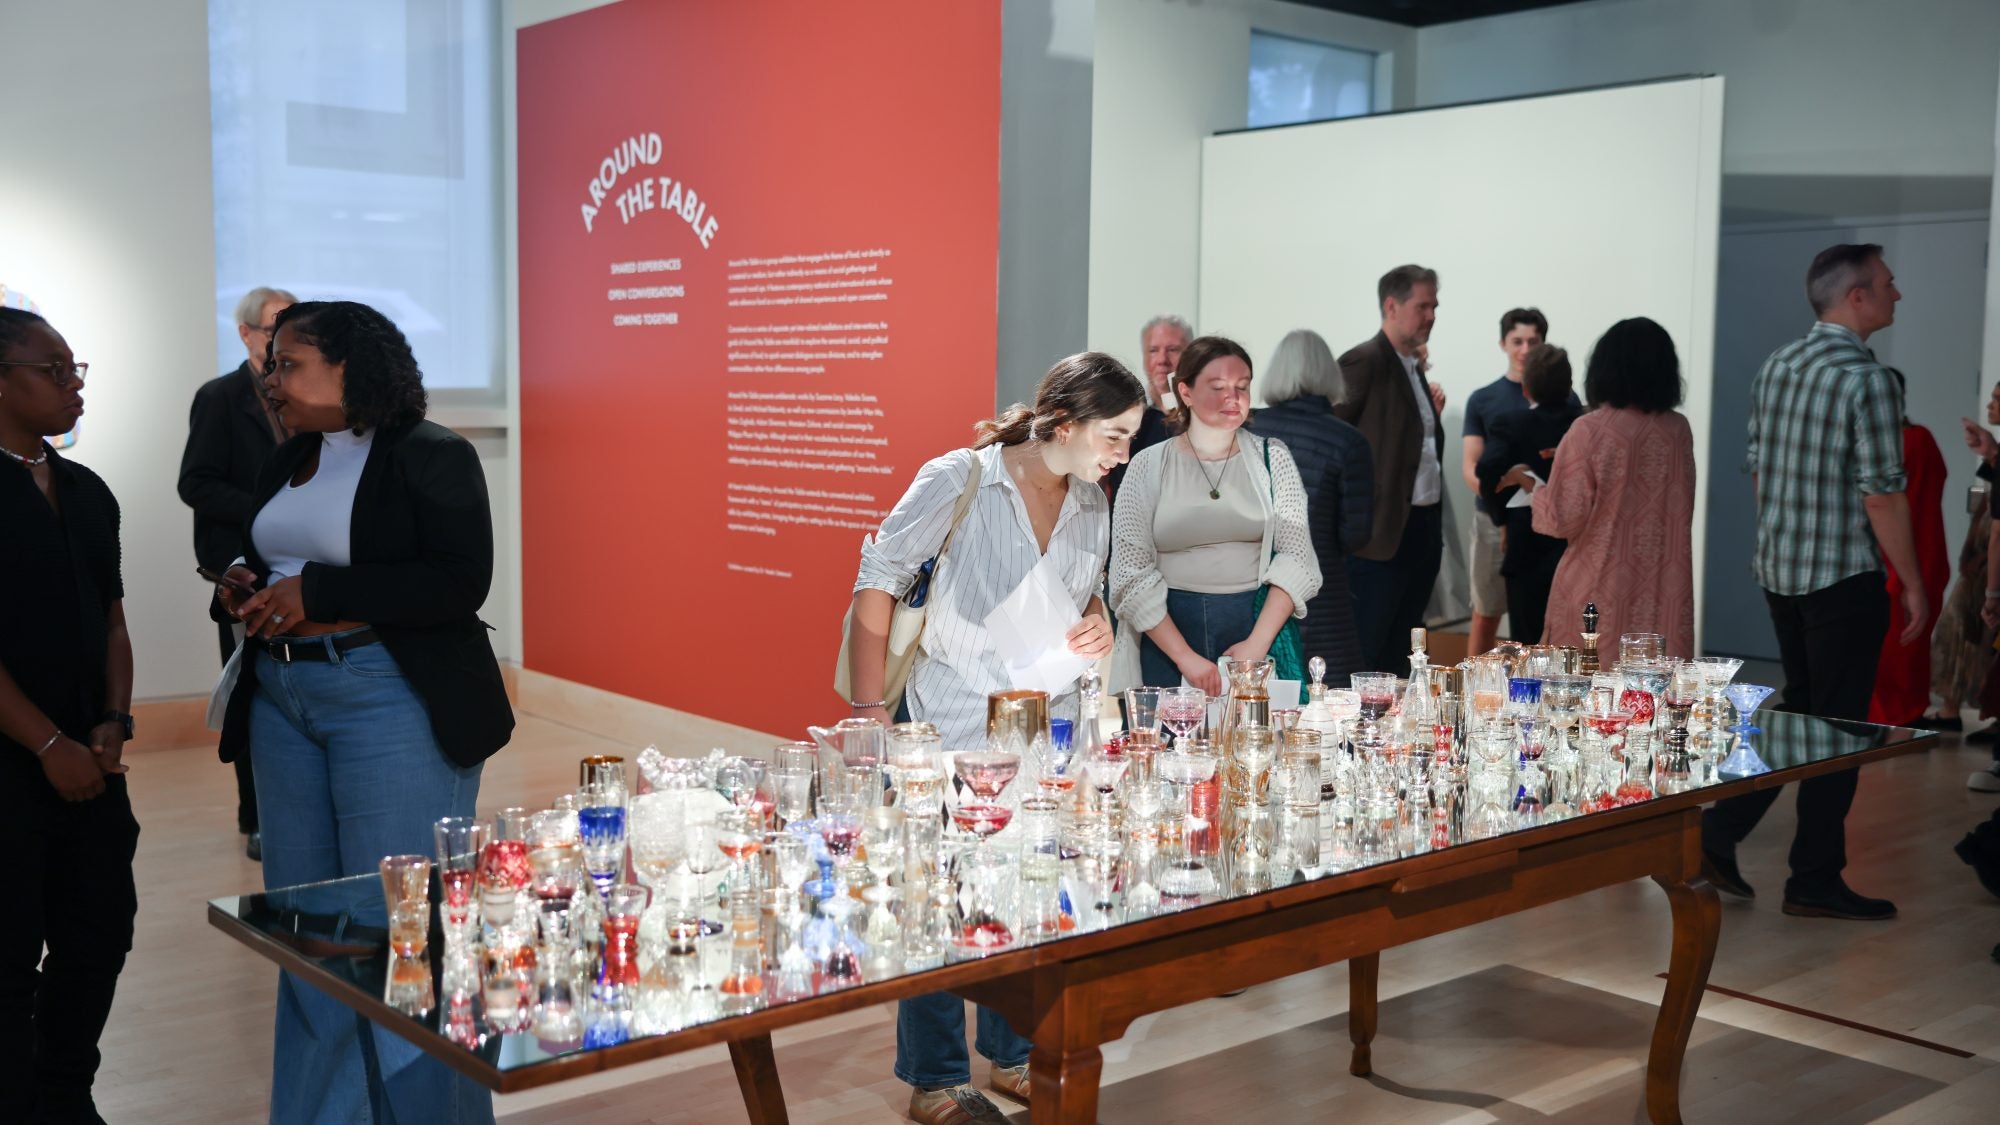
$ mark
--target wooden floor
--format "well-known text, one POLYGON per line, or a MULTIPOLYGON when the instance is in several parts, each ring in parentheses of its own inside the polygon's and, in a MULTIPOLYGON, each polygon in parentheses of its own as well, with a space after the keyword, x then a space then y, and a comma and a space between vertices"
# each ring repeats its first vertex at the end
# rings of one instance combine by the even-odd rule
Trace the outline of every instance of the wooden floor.
MULTIPOLYGON (((1200 1120, 1391 1122, 1639 1121, 1644 1056, 1669 944, 1667 906, 1652 884, 1633 883, 1384 953, 1381 1020, 1372 1080, 1346 1075, 1345 969, 1334 967, 1143 1019, 1106 1051, 1104 1121, 1160 1123, 1200 1120)), ((1778 912, 1792 804, 1783 798, 1741 852, 1743 872, 1762 894, 1754 904, 1728 900, 1712 986, 1755 999, 1711 992, 1690 1046, 1682 1103, 1691 1122, 1993 1122, 2000 1112, 2000 968, 1988 956, 2000 936, 2000 901, 1987 894, 1949 848, 2000 799, 1966 790, 1965 776, 1989 757, 1948 737, 1940 750, 1867 768, 1850 821, 1850 883, 1899 902, 1899 920, 1873 924, 1787 918, 1778 912)), ((230 773, 207 748, 135 754, 130 783, 141 824, 139 933, 104 1042, 97 1103, 110 1122, 253 1122, 264 1119, 276 970, 205 924, 205 898, 259 886, 258 868, 241 856, 230 773)), ((611 1125, 745 1121, 725 1053, 714 1048, 495 1101, 502 1121, 611 1125)), ((901 1120, 908 1090, 892 1079, 893 1011, 883 1007, 778 1034, 777 1053, 795 1123, 887 1123, 901 1120)), ((540 802, 573 778, 578 756, 617 748, 594 735, 525 715, 514 744, 488 766, 480 808, 540 802)))

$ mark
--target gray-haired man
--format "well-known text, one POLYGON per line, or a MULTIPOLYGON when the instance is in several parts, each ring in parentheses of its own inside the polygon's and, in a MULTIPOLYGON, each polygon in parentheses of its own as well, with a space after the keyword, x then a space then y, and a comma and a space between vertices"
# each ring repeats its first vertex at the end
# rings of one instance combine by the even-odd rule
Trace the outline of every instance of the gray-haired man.
MULTIPOLYGON (((258 286, 246 293, 236 306, 235 321, 247 357, 236 368, 204 384, 195 394, 178 483, 179 496, 194 510, 194 545, 198 564, 220 574, 243 553, 244 523, 252 509, 255 480, 269 455, 289 434, 267 400, 261 378, 274 321, 279 312, 298 300, 285 290, 258 286)), ((248 836, 246 852, 254 861, 262 858, 251 757, 244 753, 236 758, 239 830, 248 836)), ((219 646, 225 663, 237 644, 233 625, 218 625, 219 646)))

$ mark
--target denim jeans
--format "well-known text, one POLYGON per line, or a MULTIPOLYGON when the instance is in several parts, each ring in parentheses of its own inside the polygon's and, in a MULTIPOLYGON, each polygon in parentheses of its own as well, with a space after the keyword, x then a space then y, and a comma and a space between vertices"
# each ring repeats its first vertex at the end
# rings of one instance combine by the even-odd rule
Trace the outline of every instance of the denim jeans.
MULTIPOLYGON (((264 848, 263 873, 267 889, 377 872, 380 858, 392 854, 432 854, 434 821, 446 815, 473 815, 481 768, 459 768, 444 756, 431 731, 428 710, 380 643, 336 654, 334 660, 281 662, 259 653, 250 731, 264 848)), ((276 1021, 270 1120, 289 1123, 491 1123, 491 1095, 397 1035, 374 1025, 289 973, 281 973, 276 1021)))
MULTIPOLYGON (((893 1071, 898 1079, 914 1087, 934 1088, 967 1084, 971 1081, 970 1062, 965 1045, 965 1001, 952 993, 938 992, 899 1001, 897 1016, 897 1055, 893 1071)), ((1026 1064, 1033 1042, 1015 1032, 1002 1016, 988 1008, 977 1007, 975 1049, 998 1067, 1014 1067, 1026 1064)))
MULTIPOLYGON (((1207 594, 1169 589, 1167 596, 1167 615, 1192 649, 1210 662, 1217 662, 1225 651, 1248 637, 1256 622, 1255 589, 1233 594, 1207 594)), ((1149 637, 1142 635, 1140 642, 1141 671, 1145 685, 1165 687, 1180 685, 1184 677, 1171 659, 1149 637)))

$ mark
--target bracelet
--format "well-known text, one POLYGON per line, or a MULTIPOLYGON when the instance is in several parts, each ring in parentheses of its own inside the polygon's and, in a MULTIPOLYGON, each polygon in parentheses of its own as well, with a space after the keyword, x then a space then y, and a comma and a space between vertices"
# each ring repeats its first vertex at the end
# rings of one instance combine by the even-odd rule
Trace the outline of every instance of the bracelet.
POLYGON ((62 737, 62 732, 59 727, 39 748, 34 751, 35 755, 39 758, 43 757, 62 737))
POLYGON ((887 703, 886 699, 871 702, 865 701, 850 701, 850 708, 856 710, 875 708, 879 707, 886 708, 887 703))

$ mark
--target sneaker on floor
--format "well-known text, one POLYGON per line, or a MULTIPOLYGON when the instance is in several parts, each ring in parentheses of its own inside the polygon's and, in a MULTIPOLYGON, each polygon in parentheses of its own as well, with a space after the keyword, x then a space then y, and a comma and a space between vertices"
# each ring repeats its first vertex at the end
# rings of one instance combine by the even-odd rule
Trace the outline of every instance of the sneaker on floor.
POLYGON ((1029 1064, 1024 1063, 1013 1067, 1003 1067, 996 1065, 992 1067, 989 1083, 990 1089, 1026 1105, 1030 1100, 1029 1064))
POLYGON ((261 832, 252 832, 247 835, 246 846, 246 855, 250 860, 262 863, 261 832))
POLYGON ((908 1114, 910 1120, 926 1125, 1009 1125, 1008 1118, 994 1103, 968 1084, 936 1090, 913 1089, 908 1114))
POLYGON ((1954 850, 1961 860, 1973 868, 1980 882, 1991 893, 2000 897, 2000 861, 1980 848, 1976 836, 1969 833, 1954 845, 1954 850))
POLYGON ((1734 858, 1720 857, 1704 851, 1701 866, 1702 877, 1720 892, 1735 897, 1748 900, 1755 898, 1755 891, 1742 876, 1734 858))
POLYGON ((1956 716, 1948 717, 1940 715, 1924 715, 1905 725, 1915 729, 1943 732, 1957 732, 1963 729, 1962 720, 1956 716))
POLYGON ((1896 907, 1889 900, 1868 898, 1860 895, 1842 883, 1829 891, 1807 895, 1798 895, 1788 892, 1782 905, 1782 913, 1794 916, 1870 921, 1889 920, 1896 916, 1896 907))
POLYGON ((2000 792, 2000 763, 1996 763, 1993 767, 1971 773, 1967 783, 1970 790, 1981 792, 2000 792))

